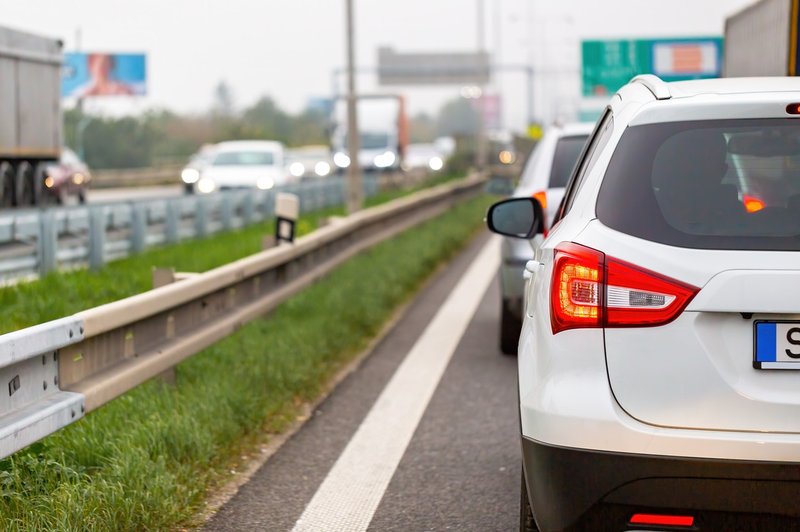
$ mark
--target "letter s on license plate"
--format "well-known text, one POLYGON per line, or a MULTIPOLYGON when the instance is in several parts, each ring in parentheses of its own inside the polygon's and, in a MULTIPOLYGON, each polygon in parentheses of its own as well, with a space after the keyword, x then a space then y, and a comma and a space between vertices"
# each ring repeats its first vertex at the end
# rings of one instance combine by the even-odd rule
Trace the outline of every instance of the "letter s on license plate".
POLYGON ((757 369, 800 369, 800 321, 755 321, 754 326, 754 352, 753 367, 757 369))

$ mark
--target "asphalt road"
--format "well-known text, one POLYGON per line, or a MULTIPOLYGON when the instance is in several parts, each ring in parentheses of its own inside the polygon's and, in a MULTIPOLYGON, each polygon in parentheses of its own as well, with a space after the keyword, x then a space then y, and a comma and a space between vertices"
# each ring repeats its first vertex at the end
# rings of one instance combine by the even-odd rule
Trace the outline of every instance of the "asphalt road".
MULTIPOLYGON (((356 483, 340 485, 336 503, 330 511, 336 511, 336 505, 352 505, 359 512, 368 514, 361 529, 340 518, 332 525, 300 527, 297 523, 302 514, 305 524, 324 491, 320 485, 331 486, 331 477, 348 462, 345 458, 367 426, 390 388, 418 349, 417 340, 430 334, 426 329, 433 322, 468 269, 478 261, 489 239, 484 234, 435 278, 411 306, 403 318, 360 367, 337 387, 300 431, 292 437, 206 525, 206 530, 404 530, 508 531, 518 528, 520 461, 516 404, 516 358, 501 355, 497 346, 499 291, 494 268, 486 277, 488 288, 473 295, 477 309, 465 318, 466 331, 455 335, 452 358, 445 360, 442 373, 417 421, 392 420, 385 432, 386 444, 357 446, 355 465, 368 469, 368 455, 381 452, 401 438, 402 426, 411 426, 407 447, 402 448, 395 470, 380 462, 389 471, 385 487, 371 486, 367 497, 362 496, 356 483), (370 498, 378 491, 375 508, 364 511, 365 502, 348 500, 354 497, 370 498)), ((424 370, 408 381, 407 395, 413 398, 421 393, 414 386, 431 375, 424 370)), ((450 301, 451 312, 463 303, 450 301)), ((379 423, 388 411, 376 413, 379 423)), ((460 291, 469 293, 471 286, 462 285, 460 291)), ((430 359, 440 354, 431 352, 430 359)))
POLYGON ((87 193, 87 201, 90 203, 110 203, 122 201, 149 199, 156 199, 179 196, 183 194, 184 190, 182 185, 176 184, 176 185, 144 187, 105 188, 90 189, 87 193))

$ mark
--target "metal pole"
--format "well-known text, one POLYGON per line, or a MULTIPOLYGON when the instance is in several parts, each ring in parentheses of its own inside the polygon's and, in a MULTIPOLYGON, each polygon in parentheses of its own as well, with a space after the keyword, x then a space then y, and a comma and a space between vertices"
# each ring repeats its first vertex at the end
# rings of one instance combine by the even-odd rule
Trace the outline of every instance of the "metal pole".
POLYGON ((363 195, 361 183, 361 176, 359 160, 360 142, 358 131, 357 102, 355 85, 354 50, 353 0, 346 0, 347 80, 347 113, 348 152, 350 159, 347 174, 348 191, 347 206, 349 215, 358 211, 362 208, 363 195))
MULTIPOLYGON (((486 86, 482 82, 480 85, 480 95, 477 101, 478 106, 478 126, 476 134, 476 141, 475 164, 478 170, 485 170, 487 163, 487 158, 488 148, 485 127, 486 127, 484 114, 485 108, 485 98, 486 86)), ((477 0, 477 33, 478 53, 485 53, 484 30, 484 0, 477 0)), ((489 68, 491 73, 491 64, 489 68)))

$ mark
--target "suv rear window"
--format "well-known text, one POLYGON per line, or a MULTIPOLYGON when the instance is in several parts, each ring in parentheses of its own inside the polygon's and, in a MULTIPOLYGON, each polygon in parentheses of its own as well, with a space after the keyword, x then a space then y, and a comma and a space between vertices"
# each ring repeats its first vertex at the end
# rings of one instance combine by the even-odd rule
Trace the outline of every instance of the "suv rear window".
POLYGON ((800 250, 800 122, 793 119, 751 119, 680 122, 634 126, 627 129, 614 152, 600 190, 597 202, 597 215, 602 223, 626 234, 665 244, 694 248, 757 250, 800 250))
POLYGON ((565 187, 588 136, 588 135, 561 137, 557 143, 550 175, 548 188, 552 188, 565 187))

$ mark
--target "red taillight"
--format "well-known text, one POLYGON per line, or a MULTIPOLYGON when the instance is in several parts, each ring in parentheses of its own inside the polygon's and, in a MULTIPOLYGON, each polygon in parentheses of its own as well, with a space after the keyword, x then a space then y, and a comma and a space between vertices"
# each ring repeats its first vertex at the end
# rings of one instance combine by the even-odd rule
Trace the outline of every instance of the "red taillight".
POLYGON ((545 211, 547 206, 547 198, 546 191, 538 191, 533 194, 532 197, 538 201, 539 201, 543 211, 545 211))
POLYGON ((765 207, 764 201, 754 196, 746 195, 746 193, 743 197, 743 201, 745 208, 748 213, 757 212, 765 207))
POLYGON ((551 325, 554 333, 573 328, 600 327, 604 253, 574 243, 562 243, 555 250, 553 275, 551 289, 551 325))
POLYGON ((551 287, 551 326, 554 333, 573 328, 612 327, 637 327, 661 325, 670 322, 680 314, 699 289, 659 274, 607 256, 599 251, 573 243, 563 243, 555 248, 553 276, 551 287))
POLYGON ((658 526, 669 526, 692 527, 694 523, 694 516, 651 514, 634 514, 628 523, 632 524, 658 526))
POLYGON ((548 222, 546 218, 547 196, 546 191, 543 190, 536 192, 531 196, 535 199, 540 203, 542 210, 542 214, 544 218, 542 225, 543 229, 543 236, 546 237, 548 236, 548 222))

